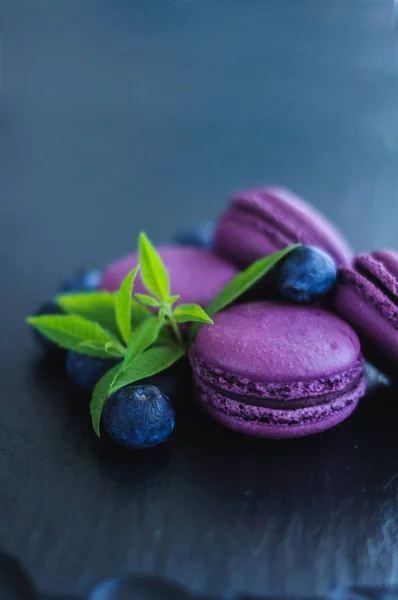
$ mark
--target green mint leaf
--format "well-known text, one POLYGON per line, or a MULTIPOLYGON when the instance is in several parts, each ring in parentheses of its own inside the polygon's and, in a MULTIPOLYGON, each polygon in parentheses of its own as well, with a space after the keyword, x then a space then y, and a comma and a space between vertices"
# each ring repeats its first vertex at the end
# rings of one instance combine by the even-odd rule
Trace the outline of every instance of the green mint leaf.
POLYGON ((162 260, 154 247, 148 238, 145 233, 141 232, 139 238, 139 260, 141 267, 141 279, 147 290, 160 301, 165 302, 170 294, 170 286, 167 271, 162 260))
POLYGON ((184 304, 177 306, 173 314, 174 319, 178 323, 195 322, 202 323, 206 323, 213 324, 212 320, 200 306, 196 304, 184 304))
POLYGON ((132 333, 127 349, 122 369, 124 371, 129 368, 130 364, 144 351, 155 342, 163 325, 163 321, 155 317, 151 317, 138 326, 132 333))
POLYGON ((127 344, 129 339, 131 327, 131 316, 132 294, 133 286, 135 278, 140 266, 136 266, 126 277, 121 284, 120 288, 115 297, 115 311, 116 319, 123 341, 127 344))
POLYGON ((167 300, 167 304, 171 305, 175 303, 180 297, 180 295, 172 295, 174 296, 170 296, 167 300))
POLYGON ((113 393, 119 389, 165 370, 170 367, 182 357, 185 353, 184 348, 175 345, 173 346, 155 346, 148 349, 137 357, 131 364, 126 371, 119 371, 114 380, 110 389, 110 393, 113 393))
POLYGON ((147 306, 154 307, 158 307, 160 306, 160 302, 150 296, 149 295, 136 293, 135 296, 141 303, 147 306))
POLYGON ((109 391, 112 383, 119 372, 122 365, 116 365, 109 370, 97 383, 93 392, 90 404, 90 412, 94 430, 98 437, 100 437, 100 424, 103 407, 109 395, 109 391))
MULTIPOLYGON (((83 353, 79 346, 81 342, 109 342, 118 344, 118 340, 109 332, 96 323, 75 315, 42 315, 42 316, 27 317, 27 323, 35 328, 48 338, 60 346, 66 349, 83 353)), ((84 353, 89 354, 89 351, 84 353)))
MULTIPOLYGON (((277 263, 294 249, 301 244, 297 244, 288 247, 278 252, 260 259, 251 265, 245 270, 237 274, 210 303, 205 310, 211 316, 219 312, 232 303, 256 283, 272 269, 277 263)), ((194 337, 200 325, 195 324, 191 329, 190 335, 191 339, 194 337)))
POLYGON ((109 292, 103 291, 97 292, 89 292, 72 294, 63 294, 56 297, 58 305, 62 308, 65 313, 80 316, 86 319, 96 322, 103 327, 118 337, 119 333, 115 318, 115 295, 109 292))
POLYGON ((251 265, 245 270, 236 275, 234 279, 228 283, 223 289, 210 303, 206 308, 206 312, 211 315, 221 311, 227 306, 233 302, 256 283, 264 276, 283 258, 295 248, 298 247, 298 244, 286 248, 278 252, 260 259, 251 265))
POLYGON ((131 330, 133 330, 144 321, 149 318, 153 316, 153 314, 149 309, 138 302, 133 298, 131 305, 131 330))
POLYGON ((161 330, 159 335, 154 345, 159 346, 174 345, 175 343, 175 339, 170 329, 168 328, 163 327, 161 330))
POLYGON ((91 356, 99 358, 107 359, 111 358, 124 357, 125 353, 125 348, 121 344, 112 342, 96 342, 87 340, 89 341, 80 342, 78 346, 78 352, 91 356))

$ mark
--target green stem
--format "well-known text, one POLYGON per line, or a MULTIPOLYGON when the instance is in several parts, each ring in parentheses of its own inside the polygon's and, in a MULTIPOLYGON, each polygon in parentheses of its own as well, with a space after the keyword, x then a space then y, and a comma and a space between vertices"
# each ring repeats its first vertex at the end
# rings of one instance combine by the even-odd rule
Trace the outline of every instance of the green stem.
POLYGON ((173 316, 172 309, 170 306, 164 306, 165 314, 171 326, 177 341, 183 348, 184 344, 181 332, 173 316))
POLYGON ((169 319, 170 324, 173 330, 177 340, 179 344, 183 345, 183 341, 180 329, 179 330, 178 324, 177 324, 172 316, 170 316, 169 319))

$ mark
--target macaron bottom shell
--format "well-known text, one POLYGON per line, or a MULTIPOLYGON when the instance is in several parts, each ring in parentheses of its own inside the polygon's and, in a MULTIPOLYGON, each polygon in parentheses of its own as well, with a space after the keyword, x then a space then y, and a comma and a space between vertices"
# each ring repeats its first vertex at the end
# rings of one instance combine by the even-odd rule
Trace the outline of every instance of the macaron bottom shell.
POLYGON ((225 427, 240 433, 259 438, 282 439, 303 437, 320 433, 337 425, 349 417, 356 408, 360 399, 366 391, 366 379, 363 373, 354 386, 338 395, 334 394, 329 402, 325 402, 321 404, 311 405, 311 398, 307 398, 308 405, 301 408, 289 409, 285 408, 277 409, 250 404, 230 398, 207 384, 196 375, 195 380, 200 404, 211 417, 225 427))

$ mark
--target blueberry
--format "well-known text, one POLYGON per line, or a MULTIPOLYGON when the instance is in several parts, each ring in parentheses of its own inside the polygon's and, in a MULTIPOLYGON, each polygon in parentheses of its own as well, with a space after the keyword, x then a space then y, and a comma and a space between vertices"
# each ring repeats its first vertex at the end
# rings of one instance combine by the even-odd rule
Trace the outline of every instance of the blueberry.
MULTIPOLYGON (((43 349, 47 351, 54 350, 59 351, 63 350, 54 342, 50 340, 36 329, 32 327, 31 329, 36 340, 43 349)), ((43 304, 34 312, 34 316, 63 314, 63 312, 59 306, 53 301, 48 301, 43 304)))
POLYGON ((80 270, 71 277, 63 281, 60 286, 58 292, 61 293, 71 293, 88 292, 97 290, 101 281, 102 276, 102 272, 99 270, 90 269, 92 270, 80 270))
POLYGON ((103 375, 112 367, 117 363, 119 359, 105 359, 97 358, 82 354, 72 351, 68 351, 66 366, 67 373, 70 379, 77 385, 85 391, 92 392, 96 384, 103 375))
POLYGON ((175 415, 171 402, 157 387, 149 385, 129 385, 119 390, 110 396, 105 403, 102 415, 102 422, 105 430, 110 439, 119 444, 132 449, 148 448, 163 442, 168 438, 174 429, 175 415))
POLYGON ((205 250, 212 250, 215 227, 215 223, 209 222, 204 224, 196 226, 195 228, 177 231, 174 236, 174 241, 180 245, 191 246, 201 248, 205 250))
POLYGON ((315 247, 309 246, 300 246, 288 254, 281 264, 277 277, 277 285, 279 290, 282 295, 291 301, 303 304, 307 304, 329 292, 335 283, 337 274, 336 266, 332 258, 323 251, 315 247))

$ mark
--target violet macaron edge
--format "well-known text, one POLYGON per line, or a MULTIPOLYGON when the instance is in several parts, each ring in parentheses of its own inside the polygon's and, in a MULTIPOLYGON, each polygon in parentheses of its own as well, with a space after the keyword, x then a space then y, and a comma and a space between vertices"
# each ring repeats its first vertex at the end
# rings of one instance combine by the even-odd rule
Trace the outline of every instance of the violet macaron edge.
MULTIPOLYGON (((199 248, 184 246, 171 246, 159 246, 157 250, 167 268, 171 286, 171 293, 181 295, 176 304, 188 303, 197 303, 204 308, 238 272, 236 267, 211 253, 199 248)), ((138 253, 131 253, 115 261, 105 269, 99 288, 105 291, 116 291, 126 276, 139 262, 138 253)), ((134 286, 134 293, 147 293, 138 273, 134 286)))
POLYGON ((214 326, 202 326, 190 351, 190 358, 198 400, 204 409, 220 424, 244 434, 262 438, 295 438, 315 434, 330 428, 345 420, 355 409, 366 388, 366 381, 363 369, 364 363, 358 338, 350 326, 338 317, 319 308, 297 306, 273 302, 255 302, 230 308, 214 317, 214 326))
POLYGON ((392 377, 397 376, 398 366, 398 253, 388 250, 379 250, 369 254, 361 253, 356 256, 353 267, 340 269, 335 295, 335 308, 337 313, 352 325, 360 337, 364 352, 366 358, 383 372, 392 377))
POLYGON ((215 253, 243 268, 266 255, 276 252, 292 244, 299 243, 315 246, 327 252, 339 266, 348 266, 352 263, 353 253, 344 237, 323 215, 291 191, 283 188, 270 186, 243 191, 235 194, 224 212, 220 216, 215 233, 214 244, 215 253))

